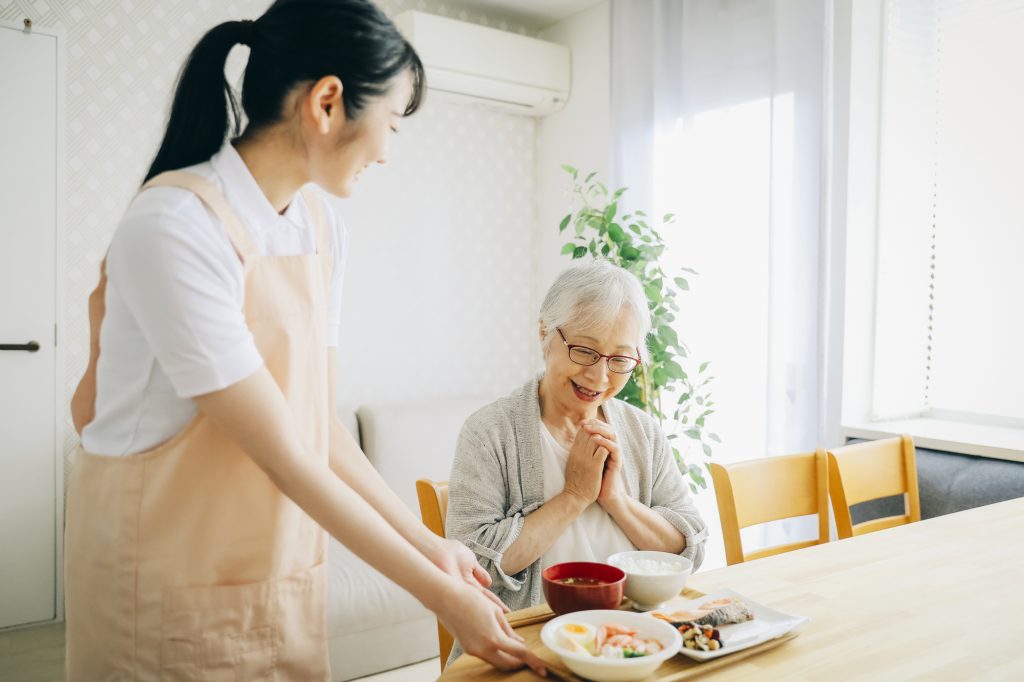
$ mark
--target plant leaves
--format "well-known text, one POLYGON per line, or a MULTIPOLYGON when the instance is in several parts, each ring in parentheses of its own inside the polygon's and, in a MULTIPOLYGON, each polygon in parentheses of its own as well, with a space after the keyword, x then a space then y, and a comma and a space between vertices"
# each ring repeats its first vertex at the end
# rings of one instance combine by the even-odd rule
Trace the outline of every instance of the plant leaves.
POLYGON ((685 373, 681 366, 671 359, 666 359, 663 364, 664 369, 667 375, 673 378, 681 380, 685 379, 685 373))
POLYGON ((709 439, 713 440, 716 442, 720 443, 722 442, 720 438, 717 434, 713 433, 709 433, 708 435, 709 439))
POLYGON ((681 277, 675 277, 673 281, 679 289, 685 291, 689 291, 689 285, 687 280, 681 277))
POLYGON ((628 243, 629 237, 621 227, 621 226, 613 222, 608 229, 608 235, 611 240, 617 244, 621 244, 624 242, 628 243))
POLYGON ((603 218, 605 222, 611 222, 614 218, 617 212, 617 203, 613 201, 612 203, 608 204, 603 214, 603 218))
POLYGON ((564 217, 561 222, 559 228, 559 233, 565 230, 569 224, 572 218, 572 213, 564 217))
POLYGON ((580 246, 575 248, 572 257, 574 259, 582 258, 587 252, 587 247, 580 246))
POLYGON ((662 300, 661 287, 661 281, 655 281, 653 282, 648 282, 644 287, 646 296, 650 302, 659 302, 662 300))
POLYGON ((561 255, 566 255, 571 253, 575 250, 575 245, 571 242, 564 244, 561 250, 561 255))
POLYGON ((577 169, 573 167, 566 164, 561 164, 561 168, 572 176, 574 180, 577 178, 578 173, 577 169))
POLYGON ((637 260, 641 254, 639 250, 631 245, 623 245, 620 251, 620 254, 624 260, 631 261, 637 260))

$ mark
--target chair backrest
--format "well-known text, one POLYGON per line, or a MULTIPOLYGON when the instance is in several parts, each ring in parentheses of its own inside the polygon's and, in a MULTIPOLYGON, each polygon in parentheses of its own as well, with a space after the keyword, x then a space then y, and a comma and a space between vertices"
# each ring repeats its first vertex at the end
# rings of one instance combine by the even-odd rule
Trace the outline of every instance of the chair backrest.
MULTIPOLYGON (((445 537, 445 522, 448 505, 448 481, 438 482, 427 479, 417 479, 416 484, 416 490, 423 522, 429 530, 441 537, 445 537)), ((453 637, 438 619, 437 623, 441 672, 443 672, 454 642, 453 637)))
POLYGON ((810 453, 771 457, 726 465, 712 463, 711 470, 722 526, 728 565, 734 564, 828 542, 829 538, 827 461, 825 450, 810 453), (818 514, 819 537, 815 540, 790 543, 745 553, 742 546, 741 529, 771 521, 801 516, 818 514))
POLYGON ((445 528, 445 522, 448 504, 448 481, 436 482, 425 478, 416 480, 416 489, 421 515, 423 522, 432 532, 441 537, 446 537, 445 528))
POLYGON ((906 434, 898 437, 849 445, 828 451, 830 487, 838 537, 843 539, 921 520, 915 450, 912 438, 906 434), (905 514, 871 520, 853 525, 850 507, 862 502, 901 494, 905 497, 905 514))

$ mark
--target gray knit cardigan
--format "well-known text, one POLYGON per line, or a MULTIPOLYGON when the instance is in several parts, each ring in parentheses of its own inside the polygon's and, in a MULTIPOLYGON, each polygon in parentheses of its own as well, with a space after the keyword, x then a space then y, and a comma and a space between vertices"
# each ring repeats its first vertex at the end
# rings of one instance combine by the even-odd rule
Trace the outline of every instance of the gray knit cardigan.
MULTIPOLYGON (((543 504, 543 471, 540 436, 539 376, 510 394, 485 407, 468 418, 461 430, 449 483, 449 503, 446 519, 446 535, 469 546, 492 579, 491 590, 514 611, 543 602, 540 559, 514 575, 507 575, 500 566, 504 552, 515 542, 523 526, 525 517, 543 504)), ((658 422, 647 413, 614 398, 603 404, 604 416, 617 435, 623 457, 622 473, 624 486, 631 495, 661 515, 683 534, 687 542, 681 555, 693 561, 695 571, 704 559, 707 531, 658 422)))

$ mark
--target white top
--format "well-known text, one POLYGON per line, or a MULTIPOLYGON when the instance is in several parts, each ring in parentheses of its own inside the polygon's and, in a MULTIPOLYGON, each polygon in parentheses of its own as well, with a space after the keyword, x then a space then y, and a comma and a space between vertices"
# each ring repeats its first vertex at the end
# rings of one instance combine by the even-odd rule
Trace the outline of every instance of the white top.
MULTIPOLYGON (((541 558, 542 570, 552 565, 570 561, 584 561, 605 562, 607 557, 618 552, 636 550, 636 548, 607 512, 596 502, 588 506, 583 512, 562 534, 541 558)), ((565 471, 569 450, 560 444, 541 420, 540 424, 544 487, 543 494, 545 503, 563 491, 565 481, 565 471)))
MULTIPOLYGON (((115 232, 107 258, 106 312, 101 328, 95 419, 82 432, 83 449, 99 455, 128 455, 146 451, 173 437, 189 423, 197 410, 191 398, 228 387, 256 372, 264 364, 244 319, 243 307, 245 290, 243 267, 220 220, 188 189, 155 186, 137 196, 115 232)), ((213 181, 251 235, 254 245, 263 255, 277 256, 316 253, 315 228, 301 195, 297 193, 283 214, 276 213, 236 150, 228 143, 208 162, 184 169, 213 181)), ((324 201, 324 211, 332 237, 334 263, 328 304, 328 345, 338 346, 341 295, 347 245, 346 230, 324 201)))

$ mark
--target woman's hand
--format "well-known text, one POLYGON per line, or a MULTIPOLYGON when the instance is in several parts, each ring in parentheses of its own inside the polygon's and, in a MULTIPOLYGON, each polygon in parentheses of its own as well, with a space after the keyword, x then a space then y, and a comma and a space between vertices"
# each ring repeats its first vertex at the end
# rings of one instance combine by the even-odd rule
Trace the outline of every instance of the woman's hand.
POLYGON ((610 425, 599 420, 588 420, 581 425, 581 433, 589 434, 594 441, 608 452, 604 467, 601 485, 597 500, 604 508, 616 504, 626 497, 626 492, 621 478, 622 456, 615 432, 610 425))
POLYGON ((523 638, 516 634, 500 609, 492 602, 483 597, 478 591, 461 582, 453 581, 449 593, 439 597, 437 605, 430 605, 447 629, 460 644, 466 653, 476 656, 503 670, 514 670, 526 665, 539 675, 546 676, 546 669, 542 660, 526 647, 523 638))
POLYGON ((509 611, 508 607, 493 593, 487 589, 491 583, 491 579, 488 573, 478 562, 473 552, 460 542, 453 539, 437 538, 437 542, 425 552, 427 558, 444 572, 478 590, 505 612, 509 611))
MULTIPOLYGON (((591 433, 581 426, 575 437, 567 459, 563 492, 570 494, 589 504, 597 500, 602 487, 602 477, 609 452, 598 439, 603 438, 591 433)), ((587 424, 591 419, 582 423, 587 424)))

